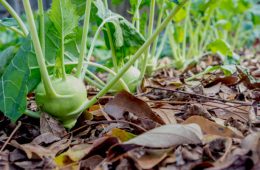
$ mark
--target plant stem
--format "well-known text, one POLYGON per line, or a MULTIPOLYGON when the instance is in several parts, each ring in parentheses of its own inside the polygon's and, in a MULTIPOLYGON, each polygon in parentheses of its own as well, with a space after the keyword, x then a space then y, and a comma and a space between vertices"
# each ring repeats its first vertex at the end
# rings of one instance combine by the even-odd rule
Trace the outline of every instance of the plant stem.
POLYGON ((83 63, 86 52, 87 39, 88 35, 89 27, 90 23, 89 22, 90 18, 90 14, 92 2, 92 0, 87 0, 86 4, 85 15, 84 23, 83 28, 83 32, 82 36, 80 52, 79 61, 77 66, 76 77, 80 78, 81 74, 83 67, 83 63))
POLYGON ((64 80, 66 80, 66 74, 65 65, 64 56, 65 51, 65 47, 64 43, 65 45, 64 39, 65 39, 63 35, 61 35, 61 51, 60 58, 61 64, 62 78, 64 80))
MULTIPOLYGON (((153 44, 151 53, 151 57, 155 57, 156 49, 157 49, 158 39, 159 39, 158 36, 153 44)), ((157 22, 157 26, 156 29, 160 26, 164 12, 164 8, 160 10, 157 22)), ((163 2, 160 3, 164 3, 164 1, 164 0, 163 1, 163 2)))
MULTIPOLYGON (((104 20, 103 21, 99 26, 93 38, 91 46, 88 52, 88 54, 86 58, 86 62, 84 64, 83 71, 83 75, 85 75, 88 65, 88 63, 92 63, 88 61, 90 61, 90 56, 91 58, 94 49, 96 40, 97 40, 98 36, 102 30, 103 26, 111 20, 116 19, 121 17, 119 16, 111 16, 113 17, 109 17, 104 20)), ((102 69, 108 72, 113 75, 116 75, 116 73, 112 70, 106 67, 101 65, 94 65, 100 68, 100 66, 102 66, 102 69)), ((120 78, 119 82, 125 90, 129 92, 130 91, 128 87, 124 81, 120 78)))
POLYGON ((38 4, 39 16, 39 30, 40 42, 43 54, 45 57, 45 32, 44 13, 43 3, 42 0, 38 0, 38 4))
MULTIPOLYGON (((105 24, 114 19, 120 18, 120 16, 112 16, 110 17, 109 17, 104 20, 103 21, 99 26, 92 40, 92 43, 88 52, 88 54, 86 58, 86 61, 88 61, 84 63, 87 63, 90 61, 90 57, 91 57, 94 50, 96 39, 97 41, 98 36, 102 30, 102 28, 103 28, 105 24)), ((86 64, 84 65, 84 69, 86 69, 87 69, 88 65, 86 64)), ((83 69, 83 75, 85 75, 85 73, 83 69)))
POLYGON ((36 55, 36 57, 40 70, 41 76, 44 86, 46 94, 51 97, 57 97, 57 95, 51 83, 46 66, 45 61, 38 36, 36 28, 32 11, 29 0, 23 0, 23 3, 25 10, 26 15, 30 30, 33 43, 36 55))
POLYGON ((105 86, 105 83, 98 77, 90 71, 88 70, 86 70, 86 74, 88 74, 90 76, 100 84, 100 85, 105 86))
POLYGON ((85 75, 84 80, 93 86, 101 90, 101 88, 102 90, 104 86, 102 86, 102 85, 98 83, 86 76, 85 75))
POLYGON ((186 47, 187 35, 187 31, 190 18, 189 14, 190 10, 191 2, 189 2, 188 5, 188 7, 186 11, 186 16, 184 26, 184 37, 182 47, 182 60, 186 61, 184 60, 186 60, 186 55, 187 57, 186 53, 187 49, 186 47))
POLYGON ((8 3, 6 0, 0 0, 0 2, 5 8, 12 16, 17 22, 22 30, 24 34, 24 36, 27 36, 29 32, 28 31, 24 23, 17 13, 15 11, 8 3))
MULTIPOLYGON (((109 68, 97 63, 89 62, 85 62, 89 64, 87 65, 92 65, 93 66, 104 70, 105 71, 106 71, 114 76, 118 75, 112 70, 110 69, 109 68)), ((123 87, 126 91, 130 92, 130 91, 127 85, 121 77, 119 80, 119 82, 123 87)))
POLYGON ((164 33, 163 37, 161 41, 161 43, 155 56, 156 61, 158 61, 159 58, 161 54, 164 47, 165 43, 167 39, 167 31, 169 28, 169 26, 167 26, 166 31, 164 33))
POLYGON ((25 37, 24 33, 19 29, 13 26, 9 27, 6 27, 6 29, 8 29, 22 36, 23 37, 25 37))
POLYGON ((183 0, 179 5, 175 7, 167 17, 162 23, 159 28, 157 28, 155 32, 153 34, 142 46, 135 54, 135 55, 131 57, 131 58, 120 70, 117 74, 101 91, 94 97, 89 101, 84 102, 82 105, 75 113, 81 112, 86 109, 88 108, 97 102, 99 98, 106 94, 110 89, 118 80, 120 78, 124 75, 124 74, 134 63, 147 49, 154 41, 157 37, 166 27, 171 21, 172 19, 183 6, 188 0, 183 0))
POLYGON ((239 39, 239 35, 241 30, 241 28, 243 21, 244 17, 242 14, 239 18, 238 28, 236 30, 232 43, 232 50, 235 50, 236 48, 236 46, 239 40, 237 39, 239 39))
POLYGON ((135 12, 133 18, 133 25, 135 25, 138 32, 140 31, 140 14, 139 10, 142 0, 140 1, 139 2, 136 6, 135 12))
POLYGON ((173 24, 171 23, 170 22, 169 27, 171 28, 167 29, 167 33, 168 35, 169 41, 173 55, 173 58, 177 60, 180 60, 180 58, 177 52, 177 46, 176 48, 177 44, 176 46, 173 35, 174 34, 173 31, 173 24))
MULTIPOLYGON (((113 75, 114 76, 116 76, 116 73, 114 71, 107 67, 103 65, 97 63, 91 62, 84 62, 84 65, 88 65, 102 69, 107 72, 113 75)), ((126 91, 130 92, 130 91, 127 85, 121 77, 119 80, 119 82, 123 87, 126 91)), ((69 63, 64 64, 67 66, 77 65, 77 62, 71 62, 69 63)), ((51 65, 46 66, 50 68, 55 67, 55 64, 51 64, 51 65)), ((35 69, 39 69, 39 67, 30 67, 31 70, 35 69)))
POLYGON ((29 110, 27 110, 23 113, 26 115, 33 118, 40 118, 41 114, 40 112, 36 112, 29 110))
MULTIPOLYGON (((106 27, 105 25, 107 33, 109 42, 109 44, 111 51, 113 65, 115 72, 118 72, 118 65, 116 55, 116 51, 112 37, 111 31, 108 24, 106 24, 106 27)), ((108 4, 107 0, 104 0, 105 7, 108 8, 108 4)))
POLYGON ((208 15, 209 15, 206 21, 206 23, 202 32, 202 35, 201 40, 199 46, 199 50, 200 52, 203 47, 203 44, 205 47, 206 43, 207 42, 205 42, 208 37, 209 30, 210 30, 209 28, 211 20, 212 17, 215 9, 212 9, 208 15))
MULTIPOLYGON (((148 26, 148 33, 147 37, 150 38, 153 32, 154 17, 155 11, 155 0, 151 0, 150 9, 149 23, 148 26)), ((145 74, 148 61, 150 49, 150 45, 149 45, 146 50, 145 53, 144 59, 142 65, 140 77, 141 80, 143 78, 145 74)))
POLYGON ((116 51, 113 41, 111 31, 108 24, 106 24, 106 28, 108 37, 109 43, 111 49, 112 55, 112 59, 113 65, 115 72, 118 72, 118 65, 116 55, 116 51))

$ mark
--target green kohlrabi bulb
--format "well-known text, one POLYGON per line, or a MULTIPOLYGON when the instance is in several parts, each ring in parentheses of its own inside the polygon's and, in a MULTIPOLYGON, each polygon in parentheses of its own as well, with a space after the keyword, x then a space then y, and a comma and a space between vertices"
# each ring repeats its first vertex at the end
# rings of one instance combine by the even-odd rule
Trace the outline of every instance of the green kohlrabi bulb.
POLYGON ((72 128, 75 124, 78 118, 82 111, 77 113, 74 112, 79 109, 82 104, 87 100, 87 94, 85 86, 83 82, 79 79, 71 75, 70 75, 66 77, 66 80, 60 79, 62 78, 57 79, 53 78, 51 80, 52 85, 58 95, 57 97, 53 97, 49 96, 45 93, 45 91, 43 83, 39 84, 36 90, 36 102, 39 107, 44 111, 53 116, 63 123, 64 127, 68 128, 72 128))
MULTIPOLYGON (((138 84, 138 80, 140 75, 140 71, 136 68, 137 67, 131 66, 128 70, 122 77, 122 78, 129 88, 130 91, 133 92, 135 91, 138 84)), ((122 85, 121 86, 120 82, 118 82, 110 89, 113 91, 114 91, 118 92, 123 90, 124 89, 122 85)), ((113 77, 113 75, 111 74, 109 74, 108 79, 108 83, 113 77)))

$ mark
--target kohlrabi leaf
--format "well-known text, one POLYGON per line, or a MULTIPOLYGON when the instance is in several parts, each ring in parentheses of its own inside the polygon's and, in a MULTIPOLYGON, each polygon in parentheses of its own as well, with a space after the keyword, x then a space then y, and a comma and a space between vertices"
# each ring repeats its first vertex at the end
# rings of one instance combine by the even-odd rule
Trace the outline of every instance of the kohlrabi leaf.
POLYGON ((71 0, 53 0, 51 8, 49 13, 49 17, 50 19, 53 23, 59 35, 64 37, 64 38, 70 34, 74 33, 74 29, 78 26, 79 17, 77 14, 75 4, 74 6, 71 2, 71 0))
MULTIPOLYGON (((119 58, 134 54, 136 51, 144 42, 145 41, 142 35, 137 31, 135 27, 124 18, 118 14, 114 13, 105 7, 104 3, 100 0, 97 0, 93 2, 92 17, 92 19, 96 21, 99 26, 104 20, 105 20, 110 17, 116 17, 108 22, 108 24, 116 50, 116 56, 119 58)), ((109 42, 108 39, 107 33, 105 30, 105 39, 107 47, 110 48, 109 42)))
POLYGON ((8 48, 1 52, 0 53, 0 78, 4 72, 6 68, 9 64, 14 56, 14 55, 16 52, 16 48, 12 46, 8 48))
POLYGON ((76 11, 79 16, 81 16, 85 13, 86 1, 87 0, 71 0, 72 4, 75 5, 77 10, 76 11))
POLYGON ((232 51, 228 43, 221 39, 218 39, 214 41, 210 43, 209 43, 207 47, 212 51, 210 52, 216 53, 218 52, 225 56, 232 56, 232 51))
MULTIPOLYGON (((46 29, 47 31, 45 32, 47 32, 45 36, 46 45, 45 46, 45 56, 47 65, 54 64, 56 60, 58 53, 59 49, 60 51, 61 43, 57 33, 54 29, 55 29, 53 25, 47 23, 46 29)), ((77 47, 77 38, 78 37, 74 36, 69 37, 68 35, 67 40, 65 43, 65 54, 64 59, 65 57, 65 63, 68 62, 74 62, 78 60, 79 53, 77 47)))
POLYGON ((186 17, 187 13, 185 9, 183 8, 181 8, 178 13, 174 16, 173 20, 176 22, 180 22, 184 20, 186 17))
POLYGON ((15 19, 11 18, 3 18, 5 19, 0 19, 0 26, 11 27, 16 26, 14 27, 18 26, 18 25, 15 19))
POLYGON ((0 80, 0 109, 10 120, 15 121, 23 114, 26 108, 26 102, 27 104, 26 98, 27 94, 40 82, 40 76, 38 71, 32 73, 30 69, 30 64, 36 65, 35 52, 34 54, 32 46, 31 41, 28 39, 26 39, 8 66, 5 70, 0 80))

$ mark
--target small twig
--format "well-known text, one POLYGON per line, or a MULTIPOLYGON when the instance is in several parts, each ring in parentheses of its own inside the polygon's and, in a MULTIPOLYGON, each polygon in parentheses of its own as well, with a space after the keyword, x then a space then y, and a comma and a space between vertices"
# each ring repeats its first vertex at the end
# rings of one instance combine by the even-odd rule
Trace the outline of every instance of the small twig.
POLYGON ((16 127, 10 135, 2 147, 0 151, 1 153, 3 151, 8 144, 12 138, 13 136, 17 131, 20 127, 21 125, 21 121, 18 121, 18 123, 16 127))
POLYGON ((212 100, 215 100, 220 101, 225 103, 229 103, 242 104, 248 106, 252 106, 251 104, 243 102, 237 101, 229 101, 222 99, 215 98, 213 97, 209 97, 204 95, 192 93, 187 92, 179 90, 174 90, 165 88, 150 86, 149 86, 145 88, 150 88, 155 89, 168 91, 172 92, 185 94, 193 96, 196 96, 212 100))

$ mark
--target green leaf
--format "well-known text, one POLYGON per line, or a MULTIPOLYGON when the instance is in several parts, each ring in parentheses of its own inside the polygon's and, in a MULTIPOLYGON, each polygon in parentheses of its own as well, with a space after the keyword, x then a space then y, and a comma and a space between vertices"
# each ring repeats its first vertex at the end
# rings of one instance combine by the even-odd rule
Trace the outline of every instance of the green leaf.
POLYGON ((212 42, 207 45, 208 49, 212 50, 211 51, 211 52, 216 53, 218 52, 225 56, 232 56, 232 51, 228 43, 221 39, 218 39, 212 42))
POLYGON ((3 18, 5 19, 0 19, 0 26, 10 27, 14 27, 12 26, 16 27, 18 26, 18 25, 15 19, 11 18, 3 18))
POLYGON ((24 112, 26 108, 26 95, 39 83, 40 79, 39 72, 36 71, 32 73, 30 69, 30 64, 36 65, 35 54, 32 49, 32 42, 28 39, 24 41, 24 42, 13 59, 5 70, 0 80, 0 110, 12 121, 16 121, 24 112))
MULTIPOLYGON (((54 27, 51 23, 46 23, 47 27, 46 28, 47 31, 46 32, 45 39, 46 43, 45 52, 45 56, 47 65, 54 64, 58 55, 58 53, 60 49, 61 44, 60 39, 57 34, 54 27)), ((77 48, 77 38, 80 38, 75 36, 69 37, 68 35, 67 40, 69 40, 65 42, 65 54, 64 59, 65 57, 65 63, 67 62, 76 61, 78 60, 79 52, 77 48)))
POLYGON ((254 24, 256 25, 260 25, 260 9, 259 11, 260 7, 260 4, 255 4, 251 10, 250 11, 252 15, 252 19, 254 24))
POLYGON ((54 0, 51 7, 49 14, 50 19, 53 23, 59 35, 65 38, 67 36, 70 34, 74 33, 74 29, 78 26, 79 17, 77 14, 75 6, 72 4, 70 0, 54 0))
POLYGON ((184 30, 182 26, 180 26, 176 25, 175 27, 174 34, 174 38, 177 43, 179 43, 183 42, 184 38, 184 30))
POLYGON ((14 55, 16 52, 16 48, 12 46, 8 48, 1 52, 0 53, 0 78, 4 72, 6 68, 9 64, 14 56, 14 55))
POLYGON ((80 16, 84 15, 85 11, 86 4, 86 0, 71 0, 72 4, 75 5, 77 10, 76 11, 79 16, 80 16))
MULTIPOLYGON (((138 49, 145 41, 145 40, 141 34, 137 31, 135 27, 124 18, 121 16, 107 9, 101 0, 97 0, 93 2, 92 19, 96 21, 99 26, 103 21, 109 17, 116 16, 118 17, 116 19, 110 20, 108 24, 116 50, 116 54, 119 59, 121 59, 127 56, 134 54, 138 49)), ((105 35, 106 46, 110 49, 108 38, 106 30, 104 33, 105 35)))
POLYGON ((181 8, 178 13, 174 16, 173 20, 176 22, 180 22, 184 20, 186 17, 187 13, 185 9, 183 8, 181 8))

